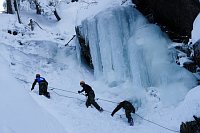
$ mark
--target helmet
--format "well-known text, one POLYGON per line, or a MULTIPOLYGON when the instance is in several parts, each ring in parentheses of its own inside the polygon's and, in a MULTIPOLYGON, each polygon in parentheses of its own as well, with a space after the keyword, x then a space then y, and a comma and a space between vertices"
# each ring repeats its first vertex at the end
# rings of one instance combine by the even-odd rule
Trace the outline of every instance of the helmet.
POLYGON ((36 78, 40 77, 40 74, 36 74, 36 78))
POLYGON ((80 85, 82 84, 86 84, 85 83, 84 81, 80 81, 80 85))

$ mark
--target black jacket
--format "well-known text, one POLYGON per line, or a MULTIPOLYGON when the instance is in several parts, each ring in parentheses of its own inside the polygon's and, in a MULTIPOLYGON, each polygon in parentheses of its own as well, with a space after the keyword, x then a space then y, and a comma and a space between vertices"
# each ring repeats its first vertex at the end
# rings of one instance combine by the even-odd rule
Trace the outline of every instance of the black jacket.
POLYGON ((85 91, 86 95, 88 95, 88 93, 93 92, 94 94, 94 92, 90 86, 86 84, 83 84, 82 88, 83 86, 83 88, 80 92, 80 93, 84 91, 85 91))
POLYGON ((124 102, 120 102, 118 106, 114 109, 111 115, 113 116, 116 112, 122 108, 126 110, 129 110, 130 112, 135 113, 135 109, 133 105, 129 102, 127 101, 122 101, 124 102))

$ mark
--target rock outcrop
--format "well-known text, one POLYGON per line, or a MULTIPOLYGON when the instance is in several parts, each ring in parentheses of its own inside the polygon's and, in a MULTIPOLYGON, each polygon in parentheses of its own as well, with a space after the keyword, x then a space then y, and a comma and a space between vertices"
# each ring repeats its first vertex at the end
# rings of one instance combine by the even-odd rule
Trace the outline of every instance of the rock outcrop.
POLYGON ((186 122, 185 124, 183 121, 180 127, 180 133, 199 133, 200 131, 200 118, 198 118, 195 116, 193 116, 195 120, 194 121, 186 122))
POLYGON ((88 65, 92 68, 93 68, 92 60, 90 52, 89 43, 88 45, 89 42, 85 40, 85 39, 81 34, 79 28, 81 28, 77 26, 75 29, 76 31, 76 35, 78 39, 81 49, 80 48, 81 52, 82 55, 80 56, 83 57, 83 58, 88 65))
POLYGON ((169 36, 173 41, 180 42, 188 42, 188 40, 191 36, 191 32, 193 27, 193 23, 196 17, 200 11, 200 5, 199 0, 150 0, 132 0, 133 3, 136 4, 137 9, 145 15, 149 20, 154 22, 161 26, 162 29, 167 32, 169 36))

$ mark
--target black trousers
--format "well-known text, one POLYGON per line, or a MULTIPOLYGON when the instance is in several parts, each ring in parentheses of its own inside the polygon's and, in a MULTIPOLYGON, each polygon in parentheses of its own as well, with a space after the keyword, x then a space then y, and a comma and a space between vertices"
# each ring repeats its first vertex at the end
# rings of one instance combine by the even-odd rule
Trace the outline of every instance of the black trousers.
POLYGON ((95 102, 95 96, 94 91, 93 93, 92 91, 88 93, 88 98, 86 102, 86 107, 88 107, 92 105, 98 110, 100 110, 101 107, 95 102))
POLYGON ((132 123, 133 121, 131 114, 132 110, 127 110, 126 108, 125 113, 128 120, 128 123, 132 123))
POLYGON ((47 97, 49 97, 49 93, 47 92, 48 84, 45 82, 41 82, 39 85, 39 95, 43 95, 47 97))

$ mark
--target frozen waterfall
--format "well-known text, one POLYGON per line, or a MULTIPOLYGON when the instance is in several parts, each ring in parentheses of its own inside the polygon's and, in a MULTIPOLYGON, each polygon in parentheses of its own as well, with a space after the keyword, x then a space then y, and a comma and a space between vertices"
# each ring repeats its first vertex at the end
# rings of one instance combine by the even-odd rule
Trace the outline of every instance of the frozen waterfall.
POLYGON ((158 87, 176 83, 181 84, 187 88, 191 88, 195 83, 194 77, 186 70, 182 68, 175 64, 170 54, 168 47, 171 42, 158 26, 148 23, 146 19, 134 8, 131 6, 122 6, 120 7, 110 8, 105 11, 101 12, 94 17, 84 20, 79 28, 81 34, 89 44, 92 61, 94 68, 94 74, 96 78, 103 77, 109 85, 118 85, 115 83, 121 83, 127 80, 131 80, 134 87, 141 87, 145 88, 149 87, 154 86, 158 87))

